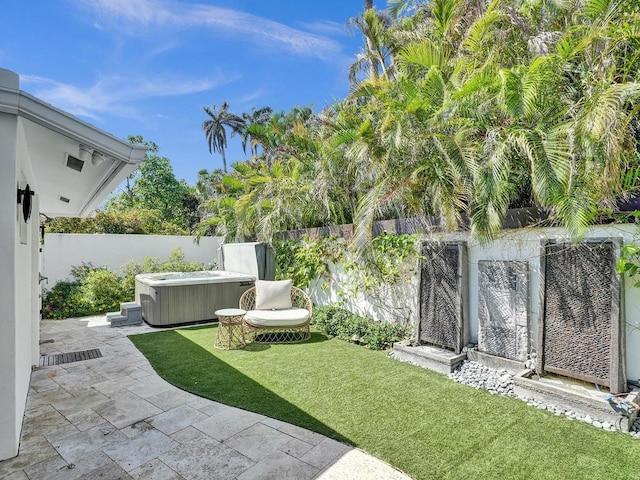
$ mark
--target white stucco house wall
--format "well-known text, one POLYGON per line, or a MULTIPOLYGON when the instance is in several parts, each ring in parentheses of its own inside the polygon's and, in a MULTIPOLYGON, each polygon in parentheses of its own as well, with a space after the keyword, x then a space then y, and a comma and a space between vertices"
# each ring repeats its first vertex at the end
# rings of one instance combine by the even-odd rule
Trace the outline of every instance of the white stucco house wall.
POLYGON ((92 126, 20 90, 18 74, 0 68, 0 257, 0 461, 17 455, 32 366, 38 365, 40 304, 39 297, 39 213, 51 216, 82 216, 91 212, 144 158, 145 147, 132 145, 92 126))

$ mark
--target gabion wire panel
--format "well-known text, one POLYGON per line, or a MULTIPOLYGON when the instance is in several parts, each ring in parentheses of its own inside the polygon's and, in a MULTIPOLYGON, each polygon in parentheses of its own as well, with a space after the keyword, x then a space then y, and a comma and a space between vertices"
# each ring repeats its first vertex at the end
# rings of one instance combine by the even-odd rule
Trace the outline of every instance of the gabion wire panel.
POLYGON ((459 353, 463 347, 462 286, 462 254, 462 245, 426 242, 422 244, 421 255, 420 320, 418 332, 418 339, 420 343, 426 343, 454 350, 459 353))
POLYGON ((543 326, 543 370, 607 386, 611 384, 612 351, 617 354, 618 350, 612 343, 612 328, 620 328, 612 322, 612 297, 617 287, 614 281, 615 254, 612 243, 601 243, 561 244, 548 244, 545 249, 545 306, 543 326))
POLYGON ((493 355, 519 361, 526 361, 528 352, 529 319, 528 310, 529 288, 528 262, 511 261, 480 261, 478 265, 479 271, 479 320, 478 347, 480 351, 493 355))

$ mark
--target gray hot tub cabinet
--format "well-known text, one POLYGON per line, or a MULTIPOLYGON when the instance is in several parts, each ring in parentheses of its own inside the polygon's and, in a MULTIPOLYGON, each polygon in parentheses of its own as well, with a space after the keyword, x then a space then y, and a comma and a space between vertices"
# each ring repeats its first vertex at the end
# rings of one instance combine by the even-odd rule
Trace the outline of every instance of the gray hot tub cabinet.
POLYGON ((151 326, 164 327, 201 322, 215 318, 214 312, 219 309, 238 307, 240 296, 255 284, 252 277, 228 279, 224 282, 206 283, 175 283, 150 285, 136 278, 135 287, 135 294, 136 302, 142 306, 142 314, 145 321, 151 326))

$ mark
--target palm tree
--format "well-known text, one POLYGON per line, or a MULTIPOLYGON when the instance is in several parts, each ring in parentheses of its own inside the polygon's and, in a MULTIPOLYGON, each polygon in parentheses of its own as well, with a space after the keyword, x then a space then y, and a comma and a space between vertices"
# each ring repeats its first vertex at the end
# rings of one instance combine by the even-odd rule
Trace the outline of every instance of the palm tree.
POLYGON ((273 114, 273 109, 270 107, 265 107, 257 109, 253 106, 251 113, 243 113, 242 117, 245 123, 242 133, 242 144, 243 150, 246 154, 247 143, 249 146, 250 152, 253 156, 257 156, 258 152, 258 147, 260 143, 259 139, 254 137, 252 129, 248 128, 253 125, 262 126, 266 125, 270 120, 273 114))
POLYGON ((225 154, 225 150, 227 146, 227 138, 226 127, 231 128, 232 136, 237 133, 241 135, 244 125, 244 120, 240 117, 228 111, 229 105, 224 101, 220 108, 217 111, 215 103, 212 108, 204 107, 204 111, 211 117, 203 122, 202 127, 206 137, 210 153, 219 152, 221 155, 223 163, 223 171, 227 173, 227 166, 225 154))
POLYGON ((349 79, 354 84, 358 83, 358 73, 367 72, 369 78, 377 78, 380 76, 387 79, 390 75, 389 64, 393 50, 393 43, 390 33, 391 22, 389 17, 382 12, 378 12, 372 7, 367 9, 358 17, 351 18, 348 23, 361 33, 365 44, 363 50, 356 56, 356 60, 349 70, 349 79))

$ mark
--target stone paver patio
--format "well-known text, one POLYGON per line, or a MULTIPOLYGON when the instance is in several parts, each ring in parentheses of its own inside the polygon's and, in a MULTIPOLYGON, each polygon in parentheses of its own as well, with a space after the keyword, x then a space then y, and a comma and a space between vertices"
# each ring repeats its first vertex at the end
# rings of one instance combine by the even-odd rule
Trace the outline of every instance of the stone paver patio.
POLYGON ((32 374, 24 421, 19 456, 0 462, 0 478, 9 480, 28 479, 146 479, 151 480, 210 479, 296 479, 373 479, 400 480, 409 478, 389 465, 357 449, 296 426, 199 397, 178 389, 157 376, 146 359, 131 343, 125 335, 153 330, 147 326, 111 328, 102 316, 41 322, 41 354, 48 355, 100 348, 103 357, 60 365, 36 368, 32 374))

